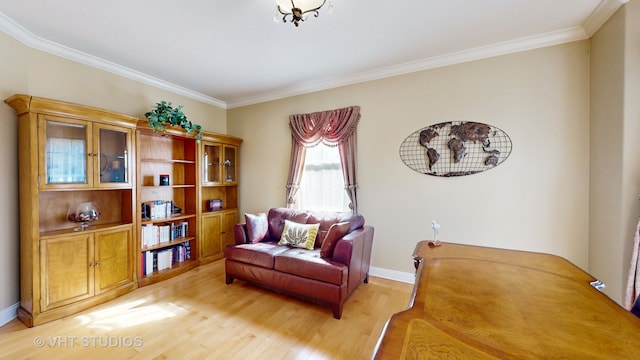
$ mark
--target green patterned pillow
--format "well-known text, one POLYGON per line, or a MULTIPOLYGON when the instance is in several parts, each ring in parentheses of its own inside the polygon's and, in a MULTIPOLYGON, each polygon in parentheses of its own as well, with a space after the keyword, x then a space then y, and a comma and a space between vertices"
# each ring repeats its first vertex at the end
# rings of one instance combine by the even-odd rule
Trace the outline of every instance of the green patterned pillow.
POLYGON ((278 244, 281 245, 290 245, 296 247, 308 249, 313 249, 320 224, 302 224, 287 220, 286 219, 281 239, 278 244))

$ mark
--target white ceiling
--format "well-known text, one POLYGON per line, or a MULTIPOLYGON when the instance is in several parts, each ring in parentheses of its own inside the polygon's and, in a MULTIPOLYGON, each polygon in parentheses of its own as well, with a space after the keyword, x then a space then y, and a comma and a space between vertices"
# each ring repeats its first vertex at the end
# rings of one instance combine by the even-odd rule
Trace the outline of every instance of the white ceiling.
POLYGON ((292 23, 275 23, 276 0, 118 0, 102 1, 80 0, 0 0, 0 29, 29 46, 170 90, 224 108, 230 108, 487 57, 589 38, 626 0, 331 0, 333 11, 327 14, 326 4, 318 18, 310 17, 296 28, 292 23))

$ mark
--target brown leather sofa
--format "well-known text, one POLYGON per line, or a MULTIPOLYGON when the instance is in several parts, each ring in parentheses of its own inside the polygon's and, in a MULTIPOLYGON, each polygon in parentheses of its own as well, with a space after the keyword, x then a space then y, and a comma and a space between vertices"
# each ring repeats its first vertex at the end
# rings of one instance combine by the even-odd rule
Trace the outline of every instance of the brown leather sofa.
POLYGON ((281 208, 271 208, 267 214, 261 214, 264 223, 245 216, 247 222, 235 225, 235 234, 236 244, 225 247, 225 261, 226 283, 231 284, 235 278, 256 284, 263 287, 330 307, 336 319, 340 319, 344 302, 363 282, 367 284, 369 270, 374 228, 365 224, 364 217, 360 214, 313 212, 281 208), (285 219, 302 224, 320 224, 313 250, 278 244, 283 232, 285 219), (264 236, 254 236, 263 227, 269 227, 264 236), (326 250, 328 244, 335 244, 330 252, 326 250), (342 232, 336 232, 333 228, 342 228, 342 232), (321 245, 326 241, 325 248, 321 245))

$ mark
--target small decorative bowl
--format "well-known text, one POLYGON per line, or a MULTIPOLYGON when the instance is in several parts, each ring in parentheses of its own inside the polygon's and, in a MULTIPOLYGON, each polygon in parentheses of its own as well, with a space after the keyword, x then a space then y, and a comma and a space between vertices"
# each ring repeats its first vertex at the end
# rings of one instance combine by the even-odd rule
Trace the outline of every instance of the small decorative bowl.
POLYGON ((93 222, 99 219, 101 214, 97 206, 94 202, 90 201, 88 202, 84 202, 70 206, 67 214, 67 218, 70 222, 74 223, 78 223, 81 225, 73 230, 77 231, 82 231, 94 228, 89 226, 89 223, 93 222))

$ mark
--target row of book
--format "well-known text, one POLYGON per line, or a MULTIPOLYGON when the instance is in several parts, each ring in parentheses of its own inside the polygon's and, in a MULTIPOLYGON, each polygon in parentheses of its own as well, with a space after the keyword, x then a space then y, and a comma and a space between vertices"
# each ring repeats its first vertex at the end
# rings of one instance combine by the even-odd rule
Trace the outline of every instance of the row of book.
POLYGON ((142 226, 141 244, 143 248, 157 245, 188 236, 188 222, 185 221, 181 222, 169 222, 161 224, 147 224, 142 226))
POLYGON ((154 200, 152 201, 147 201, 142 203, 141 216, 143 220, 154 220, 159 219, 168 218, 172 216, 182 214, 182 209, 177 206, 174 201, 168 200, 154 200))
POLYGON ((170 268, 175 264, 185 262, 191 258, 191 252, 189 242, 185 242, 168 248, 143 252, 141 257, 142 271, 146 276, 154 272, 170 268))

